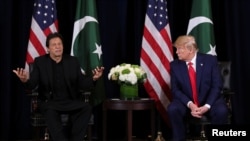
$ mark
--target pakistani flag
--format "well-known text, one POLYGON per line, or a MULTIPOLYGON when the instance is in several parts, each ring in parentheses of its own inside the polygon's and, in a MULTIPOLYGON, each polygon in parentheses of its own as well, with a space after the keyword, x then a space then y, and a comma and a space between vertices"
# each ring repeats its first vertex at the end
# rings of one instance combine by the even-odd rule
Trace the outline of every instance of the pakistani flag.
POLYGON ((200 52, 208 54, 217 55, 216 52, 216 47, 214 37, 214 32, 212 19, 211 8, 211 1, 209 0, 193 0, 192 7, 191 16, 189 22, 187 33, 187 35, 193 35, 196 39, 197 44, 200 52))
MULTIPOLYGON (((97 18, 96 5, 96 1, 94 0, 78 0, 77 2, 76 15, 75 19, 73 35, 71 51, 71 55, 74 56, 78 57, 83 73, 92 75, 92 70, 98 66, 102 66, 102 48, 100 40, 99 29, 99 24, 97 18)), ((104 91, 104 84, 103 77, 102 77, 97 81, 96 86, 91 95, 90 100, 91 104, 95 105, 100 104, 103 100, 105 96, 104 91)))

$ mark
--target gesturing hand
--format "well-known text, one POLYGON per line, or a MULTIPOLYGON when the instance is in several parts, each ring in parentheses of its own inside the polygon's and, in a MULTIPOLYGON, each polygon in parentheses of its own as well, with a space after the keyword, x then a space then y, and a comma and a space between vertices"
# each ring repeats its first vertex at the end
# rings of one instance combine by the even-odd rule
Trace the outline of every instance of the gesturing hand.
POLYGON ((27 82, 27 81, 29 77, 27 72, 22 68, 16 68, 18 69, 12 71, 19 77, 19 79, 23 82, 27 82))
POLYGON ((92 69, 93 77, 94 82, 95 81, 102 76, 104 68, 105 67, 96 67, 93 71, 92 69))

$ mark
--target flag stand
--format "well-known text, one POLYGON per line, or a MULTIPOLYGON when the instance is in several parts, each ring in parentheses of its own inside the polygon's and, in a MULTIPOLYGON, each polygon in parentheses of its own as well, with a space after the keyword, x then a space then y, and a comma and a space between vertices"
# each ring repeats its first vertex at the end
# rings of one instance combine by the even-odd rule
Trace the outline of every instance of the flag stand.
POLYGON ((161 120, 160 116, 158 112, 156 112, 157 116, 157 125, 158 131, 157 132, 157 136, 154 141, 167 141, 163 138, 162 134, 161 129, 161 120))
POLYGON ((165 140, 162 135, 162 132, 158 131, 158 133, 156 134, 158 134, 155 140, 156 141, 165 141, 165 140))

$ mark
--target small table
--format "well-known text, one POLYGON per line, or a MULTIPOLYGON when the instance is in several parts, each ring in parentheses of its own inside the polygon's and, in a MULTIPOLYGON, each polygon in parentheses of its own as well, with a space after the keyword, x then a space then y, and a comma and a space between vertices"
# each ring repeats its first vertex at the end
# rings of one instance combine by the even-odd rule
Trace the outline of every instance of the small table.
POLYGON ((132 141, 132 116, 133 110, 150 110, 151 122, 151 134, 153 138, 152 139, 155 137, 155 103, 153 99, 147 98, 141 98, 137 100, 131 100, 113 99, 108 99, 104 101, 103 106, 103 141, 106 141, 107 137, 106 135, 107 123, 107 110, 123 110, 127 111, 127 135, 128 141, 132 141))

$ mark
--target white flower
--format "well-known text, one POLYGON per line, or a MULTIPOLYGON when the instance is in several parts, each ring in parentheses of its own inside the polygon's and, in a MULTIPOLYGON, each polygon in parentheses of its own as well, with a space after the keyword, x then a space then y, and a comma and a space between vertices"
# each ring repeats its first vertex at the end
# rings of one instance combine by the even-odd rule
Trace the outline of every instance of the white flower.
POLYGON ((124 64, 121 64, 111 68, 110 71, 108 75, 108 79, 111 80, 116 81, 120 84, 123 83, 133 85, 140 83, 141 83, 145 82, 147 77, 145 72, 140 66, 132 64, 122 63, 124 64))

